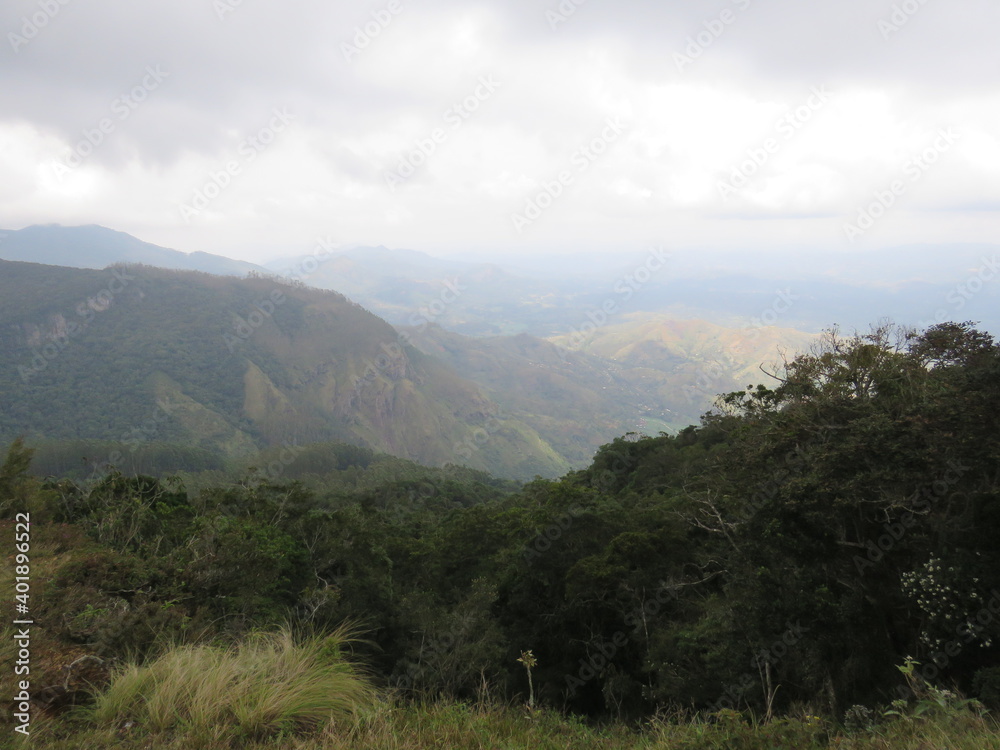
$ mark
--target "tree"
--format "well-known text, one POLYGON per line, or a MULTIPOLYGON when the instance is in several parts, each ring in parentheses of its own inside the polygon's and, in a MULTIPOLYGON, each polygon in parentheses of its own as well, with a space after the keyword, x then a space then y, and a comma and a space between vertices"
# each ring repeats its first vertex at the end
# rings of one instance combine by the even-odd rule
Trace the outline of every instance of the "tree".
MULTIPOLYGON (((807 671, 786 663, 779 668, 805 695, 825 688, 835 705, 872 699, 871 686, 890 684, 896 666, 907 654, 930 655, 921 633, 928 618, 902 586, 900 581, 933 559, 947 568, 969 570, 968 558, 995 561, 994 544, 987 541, 983 525, 996 534, 998 433, 1000 353, 990 337, 965 324, 943 324, 920 334, 886 326, 846 339, 830 331, 820 349, 789 362, 776 385, 725 395, 717 422, 731 431, 731 441, 692 521, 731 538, 726 591, 740 632, 757 645, 774 639, 787 622, 802 622, 809 634, 798 647, 797 664, 812 666, 807 671), (827 683, 818 686, 809 671, 827 683)), ((977 565, 984 595, 997 567, 977 565)), ((949 674, 962 680, 969 676, 959 659, 951 658, 949 674)))

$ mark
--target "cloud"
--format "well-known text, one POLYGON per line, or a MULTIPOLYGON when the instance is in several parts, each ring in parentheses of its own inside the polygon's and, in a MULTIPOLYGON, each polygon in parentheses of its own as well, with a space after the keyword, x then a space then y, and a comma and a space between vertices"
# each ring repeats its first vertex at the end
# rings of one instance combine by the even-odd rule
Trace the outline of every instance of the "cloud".
POLYGON ((805 3, 794 0, 723 0, 708 3, 590 0, 479 2, 390 0, 333 5, 313 0, 282 6, 257 0, 147 1, 14 0, 0 11, 0 167, 6 176, 0 223, 11 228, 38 221, 102 223, 186 250, 224 251, 250 259, 310 246, 316 236, 433 249, 619 248, 657 238, 680 245, 799 244, 828 249, 843 246, 842 224, 931 145, 941 128, 954 128, 962 137, 863 239, 876 246, 908 239, 995 238, 1000 188, 1000 149, 995 132, 1000 102, 994 83, 1000 52, 993 39, 1000 7, 984 0, 851 0, 805 3), (567 169, 574 179, 531 226, 518 233, 510 221, 567 169), (241 168, 205 210, 185 219, 181 207, 235 159, 241 168), (294 115, 294 121, 251 159, 240 149, 266 127, 276 107, 294 115), (576 164, 611 116, 622 119, 625 132, 582 169, 576 164), (778 145, 733 194, 719 187, 770 141, 778 145), (455 126, 455 108, 473 99, 484 75, 499 85, 455 126), (824 86, 831 96, 800 123, 813 91, 824 86), (415 168, 401 184, 386 179, 408 163, 415 168), (145 86, 150 69, 168 73, 154 89, 145 86), (79 165, 59 171, 75 153, 79 165), (782 117, 796 125, 787 138, 782 117))

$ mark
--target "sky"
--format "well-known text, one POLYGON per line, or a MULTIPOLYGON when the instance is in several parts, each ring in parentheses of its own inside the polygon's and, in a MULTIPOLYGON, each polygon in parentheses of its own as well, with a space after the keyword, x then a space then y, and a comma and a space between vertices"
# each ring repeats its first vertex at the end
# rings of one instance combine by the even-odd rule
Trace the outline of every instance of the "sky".
POLYGON ((0 13, 0 226, 10 230, 37 223, 101 224, 177 250, 214 252, 256 262, 307 251, 322 238, 464 256, 631 252, 648 245, 754 252, 858 252, 914 243, 996 242, 1000 225, 1000 5, 994 0, 561 0, 382 0, 354 2, 231 0, 6 0, 0 13))

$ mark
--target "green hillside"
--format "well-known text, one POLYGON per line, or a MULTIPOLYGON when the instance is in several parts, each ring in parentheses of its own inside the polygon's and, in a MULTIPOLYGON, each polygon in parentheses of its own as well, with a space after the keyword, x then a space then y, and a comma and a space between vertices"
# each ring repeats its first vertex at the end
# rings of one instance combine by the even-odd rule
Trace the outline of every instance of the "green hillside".
POLYGON ((697 320, 676 320, 665 316, 629 315, 616 324, 603 326, 582 342, 573 336, 560 336, 547 341, 524 334, 509 337, 469 338, 436 326, 400 329, 414 346, 446 363, 462 376, 478 384, 506 410, 517 415, 575 465, 583 465, 609 437, 634 432, 649 434, 679 430, 695 423, 711 407, 717 393, 739 388, 762 376, 759 367, 809 349, 817 336, 785 328, 742 329, 728 328, 697 320))
POLYGON ((101 271, 0 261, 0 393, 0 441, 23 435, 39 443, 58 443, 64 452, 73 441, 118 442, 118 448, 91 450, 77 458, 129 466, 206 467, 249 458, 265 447, 344 441, 429 465, 459 464, 513 478, 551 477, 586 463, 597 448, 619 434, 674 431, 696 422, 717 393, 740 386, 785 345, 804 350, 815 337, 788 329, 738 330, 699 321, 676 321, 657 316, 628 316, 602 328, 582 343, 569 336, 546 341, 526 335, 472 339, 431 324, 397 330, 340 294, 260 275, 245 279, 121 264, 101 271), (158 458, 149 455, 153 445, 164 447, 158 458))
POLYGON ((517 414, 550 444, 577 466, 585 465, 596 450, 611 437, 642 429, 645 419, 661 413, 649 401, 648 394, 636 388, 623 377, 620 367, 606 359, 582 353, 563 351, 551 343, 525 334, 509 337, 469 338, 432 325, 423 329, 402 329, 416 347, 445 362, 461 375, 483 387, 505 410, 517 414))
POLYGON ((503 411, 479 389, 436 360, 402 344, 394 328, 340 295, 264 277, 240 279, 132 266, 116 266, 100 272, 0 261, 0 394, 0 440, 24 435, 35 441, 95 439, 121 441, 132 449, 151 442, 179 443, 237 459, 267 446, 337 440, 351 442, 430 465, 463 464, 511 477, 554 476, 570 464, 523 422, 503 411))

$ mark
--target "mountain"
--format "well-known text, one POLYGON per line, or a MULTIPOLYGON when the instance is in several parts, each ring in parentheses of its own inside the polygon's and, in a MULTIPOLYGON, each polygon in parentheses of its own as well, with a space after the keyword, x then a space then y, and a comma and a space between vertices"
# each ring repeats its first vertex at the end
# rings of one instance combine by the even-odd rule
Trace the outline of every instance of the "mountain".
POLYGON ((470 338, 433 326, 400 329, 409 342, 422 351, 444 361, 459 374, 481 386, 504 409, 516 414, 556 449, 573 462, 584 461, 601 443, 601 436, 678 430, 698 422, 718 394, 744 388, 747 384, 769 380, 759 368, 808 350, 818 337, 814 334, 774 327, 732 329, 699 320, 678 320, 659 315, 633 314, 617 324, 603 326, 582 342, 572 334, 544 340, 524 334, 508 337, 470 338))
MULTIPOLYGON (((524 334, 508 337, 470 338, 433 325, 422 328, 402 328, 404 336, 419 350, 444 362, 463 377, 476 383, 507 412, 515 414, 576 467, 584 465, 597 448, 609 441, 608 436, 617 436, 646 427, 646 419, 662 417, 663 408, 649 405, 647 396, 623 378, 617 365, 602 358, 578 352, 566 352, 549 342, 524 334)), ((667 420, 658 422, 648 430, 669 429, 673 426, 667 420)))
POLYGON ((185 444, 240 458, 263 447, 343 440, 430 465, 463 464, 510 477, 556 476, 570 463, 514 414, 507 414, 475 384, 459 376, 449 366, 404 344, 392 326, 340 295, 259 277, 243 279, 145 267, 117 266, 99 271, 0 261, 0 442, 23 434, 34 440, 116 439, 136 446, 154 441, 185 444))
MULTIPOLYGON (((43 440, 119 439, 133 443, 164 442, 221 457, 247 457, 266 447, 341 440, 428 464, 459 463, 509 477, 553 476, 588 462, 596 449, 623 433, 673 431, 697 422, 717 395, 765 379, 758 365, 776 359, 779 345, 801 352, 814 338, 787 325, 812 299, 803 292, 784 299, 773 283, 741 278, 695 279, 651 278, 635 289, 619 271, 590 278, 579 269, 553 280, 520 276, 494 265, 440 259, 415 251, 359 246, 325 256, 288 261, 289 282, 258 274, 246 279, 151 268, 147 263, 199 260, 99 227, 35 227, 8 235, 1 249, 45 248, 45 260, 74 256, 82 266, 109 259, 140 258, 147 266, 117 265, 100 271, 10 262, 0 264, 0 389, 0 440, 24 434, 43 440), (784 328, 748 326, 737 312, 779 310, 784 328), (299 279, 313 267, 309 283, 335 287, 337 292, 308 288, 299 279), (398 329, 343 296, 345 290, 398 329), (715 320, 694 319, 700 308, 715 320)), ((237 262, 197 253, 214 268, 237 262)))
POLYGON ((20 230, 0 231, 0 258, 11 261, 21 261, 76 268, 99 269, 118 263, 140 264, 170 269, 193 270, 222 275, 243 276, 252 271, 267 272, 264 267, 203 252, 185 253, 145 242, 125 233, 95 225, 67 227, 54 224, 31 226, 20 230))
POLYGON ((704 320, 730 329, 762 324, 815 332, 836 324, 847 330, 864 330, 881 318, 920 328, 947 320, 972 320, 989 330, 1000 331, 1000 284, 994 283, 1000 264, 1000 245, 958 245, 893 247, 877 253, 844 252, 759 255, 745 253, 729 255, 651 251, 645 255, 566 256, 540 257, 532 264, 522 259, 493 263, 444 260, 414 251, 361 247, 346 249, 326 259, 311 276, 287 271, 291 262, 271 264, 272 271, 286 272, 314 286, 341 291, 395 325, 418 326, 431 322, 452 331, 477 336, 528 334, 542 338, 568 334, 580 329, 609 302, 615 304, 614 325, 630 314, 656 314, 677 319, 704 320))
POLYGON ((778 371, 784 359, 791 360, 796 354, 806 353, 819 337, 815 334, 772 326, 729 328, 701 320, 679 320, 657 314, 633 314, 624 317, 623 321, 599 328, 582 342, 574 335, 553 337, 552 344, 608 360, 617 366, 621 380, 646 397, 648 403, 661 411, 664 420, 676 428, 693 423, 706 411, 718 394, 744 389, 750 384, 775 382, 765 373, 778 371))
POLYGON ((430 465, 461 464, 513 478, 552 476, 586 463, 597 448, 624 433, 672 431, 696 422, 717 394, 761 380, 758 364, 776 358, 779 343, 804 350, 813 336, 785 329, 735 330, 704 322, 632 314, 600 328, 584 343, 568 335, 548 341, 524 334, 473 339, 431 324, 397 330, 340 294, 261 276, 244 279, 120 264, 100 271, 0 261, 0 442, 23 434, 36 441, 119 440, 135 449, 150 443, 168 443, 228 458, 245 458, 264 448, 340 440, 430 465))
POLYGON ((357 301, 394 325, 417 326, 434 323, 464 334, 480 336, 516 333, 532 326, 523 319, 545 318, 546 309, 541 299, 554 290, 551 282, 528 279, 508 272, 496 265, 441 259, 417 251, 359 246, 323 258, 313 273, 305 274, 300 269, 309 267, 310 255, 271 263, 267 268, 282 275, 301 279, 313 287, 338 291, 357 301))

